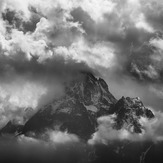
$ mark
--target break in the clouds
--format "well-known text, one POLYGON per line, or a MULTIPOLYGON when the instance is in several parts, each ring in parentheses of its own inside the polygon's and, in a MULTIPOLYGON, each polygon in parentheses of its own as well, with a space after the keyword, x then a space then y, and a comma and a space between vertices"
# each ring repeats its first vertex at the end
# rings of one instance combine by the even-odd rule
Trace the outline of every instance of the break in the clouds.
POLYGON ((97 0, 46 0, 0 0, 0 96, 2 101, 0 110, 2 117, 0 120, 2 125, 17 115, 19 121, 23 121, 21 118, 25 111, 21 108, 31 108, 34 110, 46 103, 57 95, 62 95, 64 92, 63 83, 75 77, 78 71, 85 70, 99 72, 104 76, 110 84, 111 90, 120 88, 117 92, 117 98, 122 94, 126 96, 129 94, 132 96, 136 95, 141 96, 146 105, 152 105, 157 109, 161 109, 163 95, 162 86, 162 79, 163 69, 162 65, 163 37, 162 33, 163 28, 162 24, 163 14, 162 10, 163 4, 161 0, 97 0), (125 83, 129 83, 126 88, 125 83), (140 88, 145 88, 143 92, 140 88))

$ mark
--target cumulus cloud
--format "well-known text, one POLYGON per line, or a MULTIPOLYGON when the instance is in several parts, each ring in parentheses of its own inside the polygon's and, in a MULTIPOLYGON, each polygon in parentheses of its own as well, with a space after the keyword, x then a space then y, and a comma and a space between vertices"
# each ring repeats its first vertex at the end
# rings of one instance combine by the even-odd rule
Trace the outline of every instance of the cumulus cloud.
MULTIPOLYGON (((77 21, 75 21, 70 13, 74 8, 80 7, 85 9, 87 5, 88 1, 83 1, 77 5, 77 3, 70 1, 69 5, 65 6, 65 1, 58 2, 50 1, 47 4, 42 1, 33 1, 28 0, 24 5, 32 15, 33 11, 29 7, 33 7, 35 12, 40 16, 40 19, 36 26, 36 29, 31 34, 31 31, 27 32, 25 31, 24 27, 16 28, 16 26, 12 26, 13 21, 8 19, 11 19, 9 15, 5 17, 5 20, 2 19, 4 26, 5 31, 0 35, 2 35, 1 42, 1 47, 2 57, 6 56, 7 58, 14 57, 22 58, 24 60, 31 60, 33 56, 37 57, 37 61, 41 63, 48 59, 59 58, 60 52, 65 60, 70 59, 75 61, 73 62, 82 62, 86 63, 89 67, 93 68, 97 65, 103 67, 100 63, 102 61, 106 61, 104 67, 108 67, 113 57, 115 57, 113 45, 110 43, 100 42, 91 45, 86 39, 82 37, 85 32, 81 24, 77 21), (66 50, 65 54, 62 53, 66 50), (7 26, 10 30, 8 31, 7 26)), ((5 9, 2 10, 2 12, 11 12, 12 10, 16 13, 20 11, 25 12, 19 8, 13 6, 14 10, 10 8, 10 1, 4 1, 3 5, 5 9), (9 10, 4 10, 7 8, 9 10)), ((112 2, 107 1, 103 4, 111 6, 112 2)), ((16 22, 18 15, 14 14, 15 18, 11 18, 16 22)), ((25 20, 19 20, 21 24, 25 20)), ((95 4, 96 8, 101 5, 95 4)), ((100 8, 98 13, 100 14, 101 9, 100 8)), ((28 20, 30 24, 30 21, 32 16, 28 20)), ((103 13, 101 16, 96 17, 102 17, 103 13)), ((12 2, 15 4, 17 2, 12 2)))
POLYGON ((18 81, 19 84, 14 83, 10 84, 10 86, 3 84, 1 84, 0 91, 0 111, 2 117, 4 117, 0 119, 1 124, 1 128, 2 127, 10 120, 16 119, 14 120, 17 121, 18 124, 23 124, 25 121, 25 113, 27 108, 33 108, 34 111, 37 108, 40 97, 45 94, 47 90, 45 88, 35 84, 36 83, 31 83, 22 81, 18 81), (20 87, 19 83, 23 85, 20 87))
POLYGON ((61 95, 64 91, 63 83, 77 76, 78 71, 96 69, 96 66, 108 68, 111 68, 116 60, 114 47, 111 43, 105 42, 90 43, 85 37, 86 33, 79 21, 75 21, 71 13, 76 8, 80 8, 89 14, 92 20, 96 22, 103 21, 103 17, 107 12, 111 13, 115 5, 113 2, 107 0, 98 2, 88 1, 83 0, 79 2, 73 1, 57 1, 49 0, 45 2, 41 0, 34 0, 36 1, 27 0, 23 2, 19 0, 6 0, 1 1, 0 14, 1 12, 0 21, 0 71, 0 78, 1 82, 0 86, 1 90, 1 114, 2 116, 1 121, 2 126, 10 120, 17 118, 22 124, 26 108, 32 108, 35 112, 40 106, 45 104, 56 97, 55 95, 61 95), (92 5, 94 6, 93 11, 92 10, 92 5))
MULTIPOLYGON (((27 137, 23 135, 22 135, 17 138, 18 142, 18 143, 28 145, 30 144, 37 145, 41 144, 41 140, 30 137, 27 137)), ((43 141, 42 140, 42 142, 43 142, 43 141)))
MULTIPOLYGON (((136 44, 138 43, 141 44, 155 31, 151 25, 147 22, 146 18, 146 14, 142 6, 144 2, 146 7, 149 4, 142 1, 138 1, 126 0, 122 1, 124 2, 107 0, 95 2, 87 0, 79 1, 56 1, 50 0, 46 2, 39 0, 34 1, 28 0, 24 3, 19 2, 6 0, 2 4, 2 11, 9 7, 9 10, 13 10, 17 13, 21 12, 27 15, 29 23, 34 13, 40 18, 33 33, 28 33, 24 34, 20 29, 11 29, 11 39, 7 40, 3 36, 3 42, 2 46, 5 51, 5 55, 9 53, 8 50, 13 52, 13 48, 20 49, 24 53, 25 53, 28 59, 33 55, 39 57, 39 61, 44 59, 51 58, 55 53, 56 46, 63 49, 70 49, 77 42, 83 42, 83 38, 81 36, 82 34, 85 38, 84 41, 86 52, 90 39, 94 42, 94 49, 100 48, 96 53, 93 52, 83 59, 83 55, 77 53, 77 58, 84 62, 87 60, 89 62, 85 62, 91 67, 92 65, 91 60, 95 61, 95 65, 98 64, 97 59, 97 52, 100 59, 106 61, 105 59, 114 55, 114 57, 118 55, 125 55, 122 53, 129 53, 128 49, 131 43, 136 44), (19 4, 19 6, 23 6, 22 9, 18 7, 14 7, 15 5, 11 8, 10 3, 19 4), (111 43, 106 41, 112 41, 115 45, 113 47, 111 43), (104 53, 105 57, 100 56, 104 56, 99 53, 104 53), (109 52, 105 49, 112 49, 109 52), (137 35, 133 33, 139 33, 137 35), (115 41, 119 43, 115 44, 115 41), (104 50, 101 51, 102 47, 104 50), (77 41, 81 39, 81 41, 77 41)), ((74 58, 74 56, 70 53, 69 57, 72 59, 76 58, 76 54, 74 58)), ((5 24, 7 21, 5 19, 5 24)))
POLYGON ((156 80, 159 79, 159 74, 155 68, 151 65, 149 65, 146 67, 147 68, 142 70, 138 68, 136 64, 132 64, 132 67, 131 72, 136 73, 139 77, 140 80, 144 80, 144 78, 148 78, 152 80, 156 80))
POLYGON ((154 46, 158 51, 162 51, 163 49, 163 40, 162 39, 158 37, 158 38, 151 39, 150 41, 150 45, 154 46))
MULTIPOLYGON (((121 86, 121 82, 130 84, 126 86, 125 95, 132 94, 130 95, 139 94, 138 96, 143 96, 146 103, 151 103, 153 94, 145 96, 145 92, 152 92, 149 85, 152 83, 161 85, 163 68, 162 65, 162 11, 161 6, 163 5, 161 1, 151 0, 147 1, 143 0, 101 0, 97 1, 91 0, 26 0, 22 2, 21 0, 2 0, 0 3, 0 78, 1 97, 1 101, 5 101, 5 104, 2 104, 2 119, 6 121, 11 119, 10 109, 6 112, 5 106, 11 106, 16 110, 22 112, 20 108, 25 107, 37 108, 45 104, 49 100, 55 97, 58 92, 63 93, 63 83, 70 80, 75 77, 80 70, 97 71, 101 72, 103 76, 109 76, 112 83, 114 78, 114 82, 111 89, 117 89, 117 85, 121 86), (141 89, 144 85, 140 82, 148 83, 143 94, 141 89), (136 91, 130 92, 133 86, 136 91), (56 89, 56 85, 61 89, 56 89), (140 84, 136 83, 135 78, 140 84)), ((124 91, 118 90, 117 95, 124 93, 124 91)), ((155 95, 153 102, 157 101, 155 95)))
POLYGON ((47 144, 48 145, 55 145, 53 146, 61 144, 76 143, 80 142, 79 138, 76 135, 65 132, 58 131, 54 131, 50 130, 52 131, 48 131, 41 136, 40 138, 28 137, 24 135, 17 136, 19 137, 17 138, 19 143, 29 144, 29 143, 33 144, 37 144, 36 145, 40 143, 43 145, 47 144))
POLYGON ((88 63, 86 64, 95 69, 97 65, 98 66, 100 67, 102 62, 103 62, 103 64, 102 66, 106 68, 113 67, 116 59, 115 60, 114 48, 108 43, 102 42, 104 43, 99 43, 91 45, 88 45, 84 39, 82 38, 76 42, 72 44, 69 48, 63 47, 59 47, 55 49, 55 52, 68 58, 71 58, 77 62, 81 62, 88 63))
POLYGON ((76 143, 79 142, 79 139, 76 135, 67 133, 68 132, 54 131, 49 131, 48 133, 50 141, 54 143, 62 144, 76 142, 76 143))

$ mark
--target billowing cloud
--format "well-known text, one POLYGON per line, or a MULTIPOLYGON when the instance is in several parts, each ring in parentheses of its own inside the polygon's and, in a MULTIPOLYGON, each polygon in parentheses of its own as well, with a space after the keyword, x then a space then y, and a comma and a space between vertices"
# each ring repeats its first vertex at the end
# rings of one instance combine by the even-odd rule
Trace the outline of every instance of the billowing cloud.
POLYGON ((79 142, 79 139, 76 135, 72 134, 68 134, 67 132, 55 131, 49 131, 49 133, 48 133, 50 141, 54 143, 62 144, 76 142, 76 143, 79 142))
POLYGON ((77 76, 79 71, 84 70, 99 72, 109 80, 110 84, 111 90, 117 90, 116 95, 119 97, 123 92, 125 96, 132 95, 143 96, 144 103, 156 106, 156 109, 161 109, 162 102, 158 101, 158 95, 161 94, 156 85, 162 86, 162 74, 163 70, 162 63, 162 8, 162 4, 161 0, 151 0, 147 1, 143 0, 101 0, 97 1, 91 0, 23 0, 2 0, 0 4, 0 85, 1 109, 2 121, 6 122, 16 116, 23 121, 20 117, 24 114, 24 108, 38 108, 54 98, 56 94, 59 95, 64 93, 63 83, 77 76))
POLYGON ((0 95, 1 103, 1 127, 10 120, 16 119, 19 123, 23 123, 26 119, 26 109, 31 108, 35 112, 40 106, 45 104, 56 97, 55 95, 62 95, 64 91, 63 83, 75 77, 78 71, 83 70, 89 70, 98 66, 108 68, 112 67, 116 59, 114 47, 111 43, 104 42, 90 43, 85 37, 85 31, 82 26, 82 23, 75 21, 71 13, 76 8, 81 8, 88 13, 93 21, 103 21, 104 14, 112 11, 114 7, 114 3, 107 1, 96 2, 90 1, 82 1, 79 3, 75 1, 57 1, 49 0, 45 2, 41 0, 34 0, 36 1, 27 0, 23 2, 19 0, 6 0, 1 1, 0 14, 1 12, 0 21, 0 64, 0 80, 1 82, 0 87, 1 91, 0 95), (92 2, 95 8, 92 13, 91 7, 92 2))
POLYGON ((55 51, 57 54, 62 55, 67 58, 72 58, 74 61, 79 62, 83 62, 90 66, 90 67, 95 68, 98 66, 100 67, 102 62, 103 62, 103 67, 108 68, 113 67, 116 60, 114 50, 114 48, 108 43, 103 42, 91 45, 88 45, 86 41, 82 39, 79 39, 78 41, 72 44, 69 48, 63 47, 59 47, 55 49, 55 51))
POLYGON ((119 130, 115 129, 114 128, 113 126, 115 122, 114 120, 116 116, 116 115, 107 116, 101 117, 98 119, 98 124, 99 124, 97 132, 94 133, 92 137, 93 138, 88 141, 89 144, 97 144, 101 143, 104 144, 108 144, 113 141, 120 141, 127 140, 132 142, 149 141, 155 141, 153 142, 163 141, 163 132, 161 128, 161 127, 163 124, 163 114, 160 112, 155 112, 155 118, 150 120, 144 117, 140 117, 139 121, 142 126, 142 133, 137 134, 130 131, 124 126, 120 129, 119 130))
POLYGON ((78 137, 76 135, 65 132, 58 131, 54 131, 50 130, 52 131, 48 131, 42 135, 40 139, 39 138, 29 137, 22 135, 18 136, 18 138, 17 138, 19 143, 27 144, 28 145, 29 143, 33 144, 37 144, 36 145, 40 143, 43 145, 55 146, 55 145, 64 144, 75 143, 79 143, 80 141, 78 137))
POLYGON ((34 111, 37 108, 40 97, 45 94, 47 90, 43 87, 39 86, 34 83, 34 84, 28 82, 28 83, 18 81, 19 84, 14 83, 10 84, 10 86, 3 84, 1 84, 0 93, 0 109, 1 117, 0 121, 1 123, 1 127, 3 127, 9 120, 13 120, 13 117, 18 124, 23 124, 25 121, 26 120, 25 115, 27 110, 25 109, 30 108, 34 111), (19 83, 23 85, 20 87, 19 83))

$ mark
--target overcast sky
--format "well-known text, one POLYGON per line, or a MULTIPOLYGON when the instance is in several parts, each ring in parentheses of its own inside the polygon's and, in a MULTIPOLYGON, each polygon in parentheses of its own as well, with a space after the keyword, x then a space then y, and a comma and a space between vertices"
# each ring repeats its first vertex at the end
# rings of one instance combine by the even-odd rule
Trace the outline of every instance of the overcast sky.
POLYGON ((140 97, 146 106, 152 107, 155 110, 163 110, 163 78, 163 23, 163 0, 45 0, 0 0, 0 102, 1 100, 0 109, 1 116, 0 121, 5 123, 14 116, 21 120, 21 115, 25 113, 22 108, 27 107, 37 108, 42 104, 47 102, 47 99, 63 94, 62 82, 69 80, 75 76, 79 70, 86 70, 94 72, 103 77, 107 82, 112 93, 118 98, 122 96, 140 97))

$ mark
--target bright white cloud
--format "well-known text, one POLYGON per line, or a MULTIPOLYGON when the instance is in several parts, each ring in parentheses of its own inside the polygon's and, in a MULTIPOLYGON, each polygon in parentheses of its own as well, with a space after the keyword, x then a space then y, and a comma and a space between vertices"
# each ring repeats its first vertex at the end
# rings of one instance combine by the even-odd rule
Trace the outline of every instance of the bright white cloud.
POLYGON ((79 142, 79 139, 76 135, 67 133, 68 132, 54 131, 49 131, 48 133, 50 141, 53 143, 60 144, 70 143, 75 142, 79 142))
POLYGON ((97 66, 108 68, 112 67, 116 61, 114 50, 111 44, 104 43, 100 43, 93 45, 88 45, 83 39, 79 39, 68 48, 64 47, 58 47, 55 49, 54 49, 56 54, 62 55, 69 59, 69 58, 74 60, 78 62, 83 62, 87 63, 87 65, 93 68, 94 68, 97 66))
POLYGON ((146 22, 145 17, 143 14, 140 14, 137 20, 136 25, 137 28, 143 29, 148 32, 151 33, 155 32, 154 31, 154 29, 146 22))
POLYGON ((111 43, 99 42, 93 44, 95 45, 90 45, 82 36, 85 32, 82 28, 82 24, 79 24, 79 22, 74 22, 71 15, 71 11, 79 7, 84 11, 97 23, 104 22, 108 19, 105 15, 110 15, 115 13, 119 20, 120 24, 119 34, 125 37, 124 30, 125 22, 130 21, 134 23, 136 28, 142 28, 148 32, 154 32, 151 26, 146 22, 144 14, 141 11, 141 6, 139 0, 135 1, 129 0, 124 2, 124 9, 119 11, 119 1, 104 0, 96 1, 89 0, 75 1, 73 0, 69 1, 65 0, 59 1, 49 0, 46 2, 42 0, 26 0, 24 4, 19 0, 6 0, 3 4, 10 7, 10 4, 18 4, 11 7, 17 12, 23 12, 30 17, 30 12, 29 7, 32 6, 36 9, 37 12, 42 14, 42 16, 44 15, 37 24, 36 30, 32 33, 28 33, 24 34, 23 32, 16 29, 12 29, 11 32, 10 39, 6 39, 6 37, 3 33, 1 41, 2 50, 5 50, 4 54, 11 55, 17 53, 19 49, 26 54, 27 58, 30 59, 31 55, 39 57, 40 62, 48 58, 52 58, 54 51, 51 49, 54 48, 55 52, 60 53, 66 58, 69 57, 75 61, 87 63, 91 68, 95 68, 97 66, 101 66, 107 68, 112 67, 115 63, 116 53, 115 46, 111 45, 111 43), (129 20, 128 20, 123 16, 128 16, 129 20), (22 6, 21 8, 16 6, 22 6))
MULTIPOLYGON (((84 62, 90 67, 94 69, 101 67, 108 69, 114 68, 114 66, 118 64, 117 59, 118 54, 123 56, 124 54, 120 53, 118 49, 125 39, 130 28, 135 28, 139 31, 143 30, 148 33, 152 33, 156 30, 154 28, 147 19, 147 14, 143 9, 143 2, 146 7, 150 4, 142 0, 125 0, 121 1, 117 0, 112 1, 110 0, 32 0, 0 0, 0 13, 4 12, 6 8, 15 11, 17 16, 20 18, 21 23, 29 21, 31 23, 31 6, 35 9, 40 18, 36 25, 36 29, 32 32, 30 31, 25 32, 22 30, 8 24, 0 17, 0 42, 1 58, 4 55, 13 60, 15 56, 23 57, 25 53, 24 61, 31 61, 32 56, 36 56, 38 62, 42 64, 45 60, 61 56, 65 57, 65 62, 70 59, 77 63, 84 62), (92 20, 95 33, 96 40, 93 42, 86 37, 90 34, 83 29, 85 24, 80 23, 74 20, 71 14, 72 10, 80 8, 92 20), (113 41, 112 44, 109 40, 110 36, 113 41), (98 38, 97 33, 103 37, 98 38), (8 32, 6 27, 11 28, 8 32), (116 35, 122 36, 120 38, 116 35), (118 42, 117 47, 115 44, 118 42)), ((3 92, 1 95, 3 100, 7 98, 10 105, 16 110, 16 107, 37 107, 39 98, 47 92, 46 88, 35 83, 23 82, 26 84, 18 85, 13 84, 6 86, 0 83, 1 92, 3 92)), ((158 79, 158 74, 155 68, 151 65, 144 71, 142 73, 153 79, 158 79)), ((111 130, 109 133, 110 139, 114 138, 114 134, 118 132, 122 139, 126 138, 129 134, 126 130, 116 131, 111 130)), ((160 50, 163 50, 163 41, 160 39, 153 39, 149 43, 160 50)), ((2 114, 2 121, 6 121, 6 114, 2 114)), ((103 127, 98 128, 105 132, 109 128, 103 127)), ((6 107, 2 105, 2 112, 6 107)), ((53 135, 54 140, 58 138, 53 135)), ((90 24, 90 32, 92 30, 90 24)), ((123 53, 127 51, 126 48, 123 53)), ((99 136, 97 133, 95 137, 99 136)), ((137 69, 139 73, 139 69, 137 69)))
POLYGON ((119 130, 113 128, 114 122, 115 124, 114 120, 115 116, 108 116, 100 117, 98 120, 98 124, 99 124, 97 132, 94 133, 92 137, 93 138, 88 141, 89 144, 97 144, 101 143, 103 144, 107 144, 111 141, 116 140, 121 140, 138 141, 146 141, 151 140, 155 142, 159 141, 163 141, 163 131, 161 128, 161 127, 163 124, 163 114, 159 112, 155 112, 155 116, 156 116, 154 119, 150 120, 146 118, 142 117, 139 120, 140 124, 143 126, 142 133, 139 134, 133 133, 128 130, 124 127, 123 127, 119 130))
POLYGON ((106 116, 98 118, 98 122, 99 126, 98 127, 98 131, 93 134, 92 139, 88 140, 89 145, 90 144, 94 144, 98 143, 97 144, 101 143, 104 144, 108 144, 109 141, 118 140, 126 140, 130 139, 131 135, 129 131, 124 128, 123 130, 123 128, 119 130, 113 129, 115 115, 110 115, 112 116, 106 116))
MULTIPOLYGON (((30 144, 34 145, 38 145, 41 144, 41 140, 30 137, 27 137, 23 135, 20 135, 18 138, 18 142, 23 145, 32 145, 30 144)), ((42 142, 43 144, 43 141, 42 142)))
POLYGON ((19 78, 17 81, 13 81, 13 83, 10 83, 10 85, 3 83, 1 83, 0 88, 0 116, 1 114, 0 123, 0 128, 4 126, 8 121, 15 119, 16 123, 18 123, 23 124, 25 121, 26 114, 29 114, 26 111, 27 108, 31 108, 34 110, 33 111, 37 109, 38 103, 41 97, 47 94, 48 88, 38 83, 31 82, 22 80, 20 82, 19 78))
POLYGON ((160 50, 163 50, 163 39, 157 38, 155 39, 151 39, 149 43, 160 50))
POLYGON ((22 135, 21 134, 18 138, 18 142, 21 144, 28 145, 34 144, 32 145, 45 145, 50 147, 51 146, 59 145, 63 144, 61 145, 72 143, 79 143, 80 141, 78 137, 76 135, 65 132, 57 131, 50 130, 52 131, 48 131, 45 133, 43 133, 42 138, 44 139, 34 138, 29 136, 29 137, 22 135))
POLYGON ((106 0, 100 0, 96 1, 92 0, 81 0, 83 1, 78 1, 79 5, 78 3, 79 7, 80 7, 89 14, 92 19, 96 22, 103 21, 105 13, 106 14, 108 14, 112 12, 116 5, 117 4, 112 2, 114 1, 106 0))

